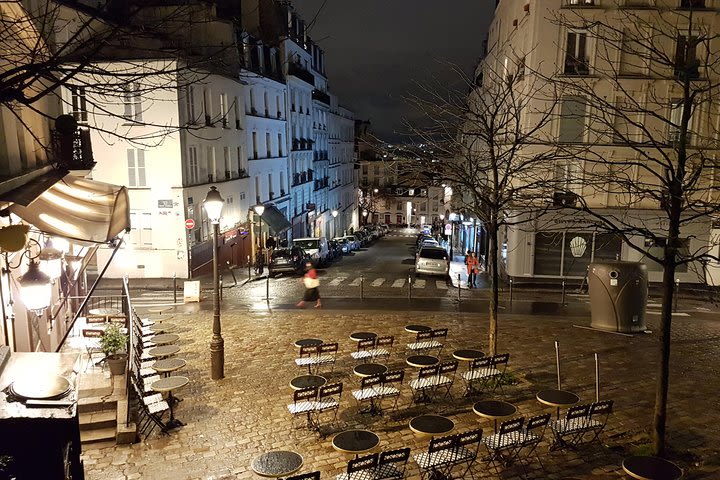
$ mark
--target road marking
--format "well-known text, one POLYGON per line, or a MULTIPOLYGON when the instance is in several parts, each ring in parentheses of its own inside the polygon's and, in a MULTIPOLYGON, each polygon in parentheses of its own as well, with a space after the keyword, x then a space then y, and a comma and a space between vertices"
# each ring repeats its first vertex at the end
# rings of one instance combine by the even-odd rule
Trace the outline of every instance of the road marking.
MULTIPOLYGON (((678 316, 682 317, 687 316, 691 316, 687 313, 683 312, 674 312, 673 311, 672 316, 678 316)), ((657 315, 661 315, 662 312, 658 311, 647 311, 648 314, 657 315)))
POLYGON ((424 279, 416 279, 413 285, 413 288, 425 288, 426 286, 426 280, 424 279))
POLYGON ((329 282, 329 286, 337 286, 341 283, 347 279, 347 277, 337 277, 329 282))
POLYGON ((362 278, 363 277, 357 277, 348 285, 351 286, 356 286, 354 287, 360 286, 362 278))
POLYGON ((405 280, 406 279, 398 279, 394 281, 392 285, 392 288, 401 288, 404 286, 405 280))
POLYGON ((649 307, 655 307, 660 308, 662 305, 658 303, 647 303, 646 306, 649 307))
POLYGON ((385 279, 383 278, 380 278, 376 279, 372 282, 371 286, 376 287, 378 287, 382 285, 385 281, 385 279))
POLYGON ((437 289, 446 290, 448 289, 447 282, 443 280, 436 280, 436 287, 437 289))

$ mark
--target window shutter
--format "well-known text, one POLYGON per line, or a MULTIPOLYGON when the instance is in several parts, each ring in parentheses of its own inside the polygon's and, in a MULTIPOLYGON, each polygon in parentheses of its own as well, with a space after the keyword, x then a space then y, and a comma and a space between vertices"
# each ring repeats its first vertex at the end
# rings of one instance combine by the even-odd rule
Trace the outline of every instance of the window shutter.
POLYGON ((137 176, 138 186, 147 186, 146 179, 146 175, 144 154, 144 150, 138 148, 137 153, 137 176))
POLYGON ((137 186, 136 182, 135 153, 134 149, 127 149, 127 154, 128 176, 128 186, 137 186))
POLYGON ((566 143, 575 143, 582 142, 584 138, 586 107, 586 100, 581 97, 566 97, 562 102, 560 124, 559 141, 566 143))

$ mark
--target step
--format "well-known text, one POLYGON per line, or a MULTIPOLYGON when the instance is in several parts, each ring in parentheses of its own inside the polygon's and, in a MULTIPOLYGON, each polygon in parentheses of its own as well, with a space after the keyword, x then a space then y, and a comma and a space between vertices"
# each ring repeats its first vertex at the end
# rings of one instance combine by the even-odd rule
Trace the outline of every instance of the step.
POLYGON ((79 417, 80 431, 87 431, 95 429, 102 429, 110 427, 115 428, 117 421, 117 414, 115 410, 101 410, 101 411, 82 413, 79 417))
POLYGON ((85 430, 80 432, 81 443, 86 444, 101 442, 115 442, 116 434, 116 427, 107 427, 101 429, 85 430))
POLYGON ((87 397, 78 399, 78 414, 97 412, 107 410, 115 411, 117 408, 117 399, 113 398, 95 397, 87 397))

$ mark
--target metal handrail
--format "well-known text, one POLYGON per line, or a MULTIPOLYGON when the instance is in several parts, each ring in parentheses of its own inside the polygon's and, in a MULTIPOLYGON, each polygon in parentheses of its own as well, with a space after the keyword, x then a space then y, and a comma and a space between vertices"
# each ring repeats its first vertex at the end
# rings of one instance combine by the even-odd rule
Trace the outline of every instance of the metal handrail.
MULTIPOLYGON (((132 302, 129 290, 128 276, 124 276, 122 283, 122 288, 125 300, 123 304, 123 310, 128 322, 128 346, 127 351, 128 359, 127 368, 130 369, 134 362, 135 350, 134 346, 135 342, 135 335, 133 325, 135 313, 132 306, 132 302)), ((130 375, 128 371, 126 371, 126 398, 128 398, 128 405, 126 409, 126 421, 125 426, 127 427, 130 422, 130 403, 129 398, 131 390, 130 387, 130 375)))

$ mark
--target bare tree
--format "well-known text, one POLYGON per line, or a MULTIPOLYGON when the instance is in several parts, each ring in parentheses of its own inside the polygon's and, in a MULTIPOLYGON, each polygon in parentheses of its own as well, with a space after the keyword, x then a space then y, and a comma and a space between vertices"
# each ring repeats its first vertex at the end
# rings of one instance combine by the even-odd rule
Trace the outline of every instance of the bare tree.
POLYGON ((720 64, 716 14, 699 8, 703 2, 683 2, 684 8, 623 9, 617 7, 597 13, 564 8, 551 19, 569 34, 564 66, 547 78, 566 94, 560 121, 579 115, 584 123, 583 144, 564 144, 566 151, 583 162, 582 175, 573 180, 584 185, 567 210, 576 217, 579 211, 594 227, 622 236, 628 246, 662 270, 662 295, 660 344, 653 430, 654 454, 661 456, 666 452, 665 440, 674 285, 677 273, 717 258, 711 254, 710 225, 720 207, 716 190, 718 170, 717 93, 720 64), (594 45, 595 58, 584 55, 579 42, 594 45))
POLYGON ((499 263, 498 259, 500 231, 508 226, 528 221, 547 208, 547 203, 538 193, 544 182, 543 166, 558 157, 558 152, 544 132, 551 119, 556 93, 551 84, 539 81, 532 71, 526 70, 522 57, 515 56, 509 68, 500 61, 497 47, 480 62, 475 78, 470 78, 458 68, 453 67, 465 88, 452 90, 442 85, 423 86, 421 93, 410 97, 409 101, 424 114, 428 126, 411 125, 412 134, 426 144, 428 154, 419 160, 417 166, 419 172, 453 188, 453 201, 460 204, 460 208, 481 220, 488 236, 487 261, 491 293, 489 307, 489 352, 494 355, 497 351, 498 331, 499 263))

